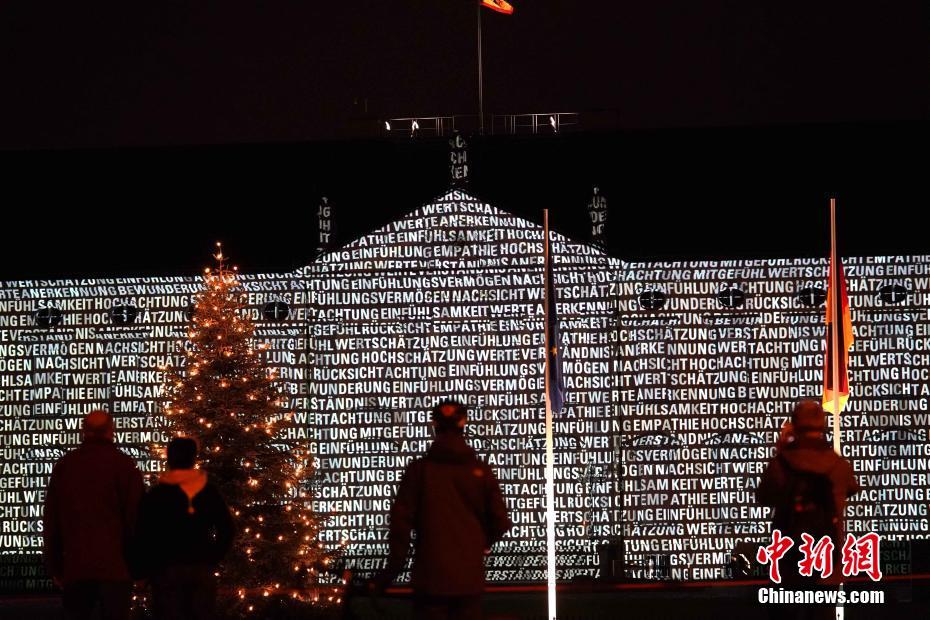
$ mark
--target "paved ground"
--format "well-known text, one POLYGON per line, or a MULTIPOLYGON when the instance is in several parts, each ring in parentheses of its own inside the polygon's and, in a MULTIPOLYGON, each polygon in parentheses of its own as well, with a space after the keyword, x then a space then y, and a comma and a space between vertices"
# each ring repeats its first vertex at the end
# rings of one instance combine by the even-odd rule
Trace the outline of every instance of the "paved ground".
MULTIPOLYGON (((613 586, 593 585, 589 587, 570 586, 559 596, 559 620, 602 620, 621 618, 656 620, 719 620, 736 619, 765 620, 770 608, 756 602, 759 585, 718 584, 702 586, 613 586)), ((930 580, 883 582, 879 587, 885 594, 885 604, 866 606, 846 605, 844 620, 905 620, 930 618, 930 580)), ((515 591, 497 591, 489 593, 485 599, 486 620, 545 620, 545 591, 518 589, 515 591)), ((397 620, 410 617, 410 598, 402 592, 379 599, 377 604, 366 597, 353 601, 346 617, 362 620, 397 620)), ((57 599, 46 597, 19 598, 7 597, 0 600, 0 619, 47 620, 62 618, 57 599)), ((858 589, 876 589, 871 584, 857 583, 850 586, 858 589)))

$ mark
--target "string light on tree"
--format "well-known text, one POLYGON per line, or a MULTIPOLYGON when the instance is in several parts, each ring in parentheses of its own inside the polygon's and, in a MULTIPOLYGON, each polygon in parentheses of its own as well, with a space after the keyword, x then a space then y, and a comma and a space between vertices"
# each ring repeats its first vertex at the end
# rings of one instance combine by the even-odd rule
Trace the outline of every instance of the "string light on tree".
MULTIPOLYGON (((311 454, 280 439, 294 423, 275 373, 264 360, 269 345, 255 342, 255 326, 246 309, 246 298, 233 266, 229 269, 221 244, 217 243, 216 267, 203 270, 204 289, 196 295, 187 340, 180 343, 187 352, 184 366, 167 369, 164 383, 165 413, 171 435, 195 437, 200 443, 200 467, 206 471, 228 503, 235 518, 238 534, 232 550, 219 569, 220 588, 230 588, 238 596, 220 597, 220 604, 229 607, 224 611, 243 617, 272 617, 292 614, 307 606, 341 599, 343 579, 326 571, 342 548, 328 549, 317 541, 324 520, 311 509, 312 496, 305 483, 315 470, 311 454)), ((164 445, 155 448, 162 454, 164 445)))

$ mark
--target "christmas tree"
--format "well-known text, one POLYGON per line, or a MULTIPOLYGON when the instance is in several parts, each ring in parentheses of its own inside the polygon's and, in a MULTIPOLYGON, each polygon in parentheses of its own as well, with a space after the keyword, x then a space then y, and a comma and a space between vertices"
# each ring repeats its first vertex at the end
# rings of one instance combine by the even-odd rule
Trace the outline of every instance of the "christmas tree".
POLYGON ((238 531, 233 547, 219 569, 220 605, 233 615, 264 618, 287 617, 310 606, 329 607, 340 603, 342 580, 330 573, 338 550, 327 549, 317 540, 323 520, 311 510, 311 495, 306 484, 313 471, 312 456, 298 446, 288 445, 279 438, 293 421, 274 371, 267 368, 264 358, 267 345, 255 342, 255 325, 245 309, 245 294, 237 278, 236 268, 229 269, 218 242, 217 265, 204 271, 204 289, 196 295, 186 341, 181 341, 186 357, 183 367, 166 369, 164 411, 171 435, 196 438, 200 447, 199 467, 205 470, 230 507, 238 531))

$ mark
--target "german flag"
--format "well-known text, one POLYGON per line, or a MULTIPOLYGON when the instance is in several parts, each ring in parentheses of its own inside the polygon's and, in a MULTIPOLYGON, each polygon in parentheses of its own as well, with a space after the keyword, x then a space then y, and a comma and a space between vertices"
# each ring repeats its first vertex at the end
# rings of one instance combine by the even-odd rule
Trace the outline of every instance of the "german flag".
POLYGON ((830 262, 830 274, 826 304, 826 350, 824 372, 823 409, 833 414, 834 404, 834 374, 838 375, 839 414, 843 409, 849 397, 848 365, 849 351, 852 346, 854 337, 852 327, 850 307, 847 295, 845 280, 841 259, 834 252, 830 262), (834 333, 835 337, 836 360, 834 360, 834 333))
POLYGON ((509 3, 504 0, 481 0, 480 4, 485 7, 500 13, 511 15, 514 11, 514 7, 509 3))

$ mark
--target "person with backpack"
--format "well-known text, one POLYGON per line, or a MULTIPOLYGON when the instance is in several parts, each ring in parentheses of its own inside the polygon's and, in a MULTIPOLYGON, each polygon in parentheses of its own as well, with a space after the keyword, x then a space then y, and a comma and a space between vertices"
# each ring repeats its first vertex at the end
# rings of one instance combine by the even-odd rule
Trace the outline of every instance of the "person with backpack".
MULTIPOLYGON (((757 492, 758 503, 774 508, 772 527, 793 540, 794 544, 779 563, 783 586, 804 589, 837 585, 842 581, 841 552, 845 539, 844 515, 847 498, 860 491, 850 462, 835 452, 824 436, 826 415, 820 403, 814 400, 801 400, 793 409, 790 422, 786 422, 776 445, 776 452, 763 473, 757 492), (833 574, 827 579, 822 578, 815 572, 810 578, 799 575, 798 561, 803 557, 798 547, 802 544, 802 533, 807 533, 817 541, 823 536, 829 536, 833 542, 833 574)), ((794 606, 779 606, 784 617, 811 618, 831 618, 832 607, 790 609, 794 606)))
POLYGON ((167 471, 143 498, 139 515, 137 551, 139 572, 150 580, 155 618, 161 620, 205 620, 213 618, 216 593, 215 567, 230 548, 234 534, 233 522, 225 501, 203 471, 194 467, 198 444, 191 438, 173 438, 167 446, 167 471))
POLYGON ((414 460, 408 467, 400 483, 392 509, 389 535, 390 553, 386 569, 368 585, 374 593, 380 593, 402 569, 410 546, 411 530, 416 532, 412 581, 415 617, 427 620, 451 619, 474 620, 481 618, 481 596, 485 586, 484 558, 492 546, 512 527, 498 482, 491 468, 479 458, 463 439, 468 410, 461 403, 448 399, 436 405, 432 411, 435 439, 425 456, 414 460))

